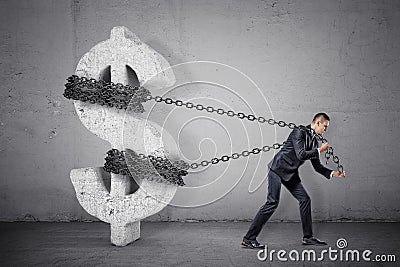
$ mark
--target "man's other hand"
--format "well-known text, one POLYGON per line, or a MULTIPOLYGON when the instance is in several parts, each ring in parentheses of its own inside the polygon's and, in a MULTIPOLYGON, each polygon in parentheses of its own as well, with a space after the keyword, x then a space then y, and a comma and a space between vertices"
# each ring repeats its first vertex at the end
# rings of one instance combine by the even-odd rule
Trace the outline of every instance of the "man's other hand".
POLYGON ((321 153, 328 150, 329 146, 329 143, 325 142, 327 143, 323 143, 319 149, 321 153))
POLYGON ((333 173, 333 177, 334 176, 338 178, 345 178, 345 173, 344 172, 334 171, 333 173))

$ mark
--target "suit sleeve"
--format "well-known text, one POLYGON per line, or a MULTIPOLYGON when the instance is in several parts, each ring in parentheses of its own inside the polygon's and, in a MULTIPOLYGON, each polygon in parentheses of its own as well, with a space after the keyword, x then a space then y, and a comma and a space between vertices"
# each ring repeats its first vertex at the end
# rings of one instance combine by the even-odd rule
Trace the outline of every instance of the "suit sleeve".
POLYGON ((311 162, 315 170, 319 173, 324 176, 328 179, 330 179, 330 177, 332 170, 327 168, 322 165, 319 158, 315 158, 317 159, 311 159, 311 162))
POLYGON ((319 159, 319 153, 317 148, 310 150, 309 151, 305 150, 305 143, 306 133, 305 131, 298 128, 295 128, 292 133, 292 141, 296 156, 299 160, 304 161, 310 159, 319 159))

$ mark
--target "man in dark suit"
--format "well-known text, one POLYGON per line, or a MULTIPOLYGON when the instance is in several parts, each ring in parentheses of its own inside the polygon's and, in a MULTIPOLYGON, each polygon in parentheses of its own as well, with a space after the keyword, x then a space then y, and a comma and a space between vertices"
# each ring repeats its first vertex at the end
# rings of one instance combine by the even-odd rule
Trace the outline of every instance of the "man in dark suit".
POLYGON ((312 228, 311 207, 311 200, 301 182, 298 171, 299 167, 307 160, 310 160, 315 170, 324 176, 329 179, 333 176, 340 178, 345 178, 344 172, 333 171, 323 166, 320 161, 319 154, 329 149, 329 143, 323 143, 319 148, 316 134, 323 134, 328 128, 330 119, 328 115, 324 113, 319 113, 315 115, 311 124, 307 126, 299 126, 292 131, 281 149, 275 156, 269 165, 268 182, 268 190, 267 201, 259 210, 251 224, 249 229, 242 241, 242 245, 249 248, 262 249, 265 245, 260 244, 256 239, 262 228, 276 209, 278 205, 280 196, 281 184, 283 184, 298 201, 300 210, 303 233, 302 245, 326 245, 326 242, 319 240, 313 236, 312 228))

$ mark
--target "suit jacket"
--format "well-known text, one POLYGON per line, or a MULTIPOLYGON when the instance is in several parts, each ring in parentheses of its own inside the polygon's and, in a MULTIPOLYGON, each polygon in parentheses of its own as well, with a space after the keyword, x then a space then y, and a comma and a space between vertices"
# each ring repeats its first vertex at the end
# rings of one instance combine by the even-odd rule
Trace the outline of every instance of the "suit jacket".
POLYGON ((315 170, 327 178, 330 179, 331 170, 322 165, 319 158, 318 142, 315 136, 313 138, 311 126, 307 125, 308 126, 300 126, 293 129, 279 152, 275 156, 269 165, 270 169, 280 176, 282 180, 288 181, 295 176, 299 177, 298 170, 301 165, 307 160, 310 160, 315 170))

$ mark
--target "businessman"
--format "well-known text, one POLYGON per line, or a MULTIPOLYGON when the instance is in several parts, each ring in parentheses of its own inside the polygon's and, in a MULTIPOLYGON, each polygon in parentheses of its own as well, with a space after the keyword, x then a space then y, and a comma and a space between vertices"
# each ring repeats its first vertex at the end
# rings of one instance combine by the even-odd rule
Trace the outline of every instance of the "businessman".
POLYGON ((267 201, 258 211, 241 243, 243 247, 258 249, 265 248, 265 245, 260 244, 256 239, 265 224, 277 208, 279 202, 281 187, 281 183, 285 186, 297 201, 298 199, 303 232, 302 245, 326 245, 326 242, 319 240, 313 236, 311 212, 311 199, 302 184, 299 175, 298 169, 306 160, 310 160, 315 170, 322 175, 329 179, 333 176, 344 179, 345 175, 343 172, 333 171, 323 166, 319 159, 319 154, 329 149, 329 143, 323 143, 319 148, 316 134, 322 134, 327 131, 330 119, 326 113, 318 113, 314 117, 310 125, 297 127, 293 129, 280 151, 275 156, 269 165, 268 180, 268 190, 267 201))

